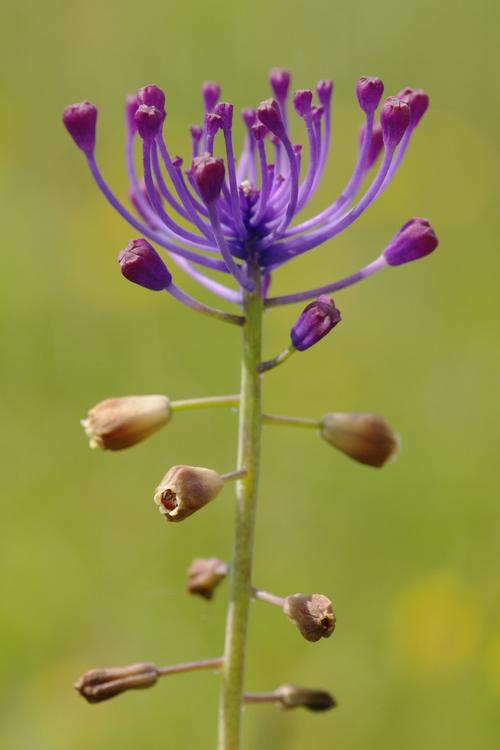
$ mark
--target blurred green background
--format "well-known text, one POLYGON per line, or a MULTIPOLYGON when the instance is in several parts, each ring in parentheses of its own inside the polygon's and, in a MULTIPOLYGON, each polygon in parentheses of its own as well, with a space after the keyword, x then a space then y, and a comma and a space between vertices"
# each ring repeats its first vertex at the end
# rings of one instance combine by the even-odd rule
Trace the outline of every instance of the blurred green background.
MULTIPOLYGON (((267 96, 266 71, 277 64, 292 68, 295 87, 311 86, 321 77, 335 78, 334 141, 328 174, 314 207, 321 208, 344 183, 353 162, 360 115, 352 89, 359 74, 381 75, 390 94, 407 85, 428 89, 432 103, 396 180, 378 203, 346 234, 283 270, 274 283, 276 293, 324 283, 371 260, 410 215, 430 216, 442 242, 437 252, 424 262, 391 270, 335 298, 345 320, 327 340, 266 378, 265 409, 313 417, 333 409, 381 412, 403 437, 404 449, 397 463, 380 472, 353 463, 307 432, 270 428, 265 432, 261 495, 256 536, 255 583, 276 592, 319 591, 332 596, 339 623, 333 639, 308 645, 276 609, 257 604, 252 607, 247 689, 270 689, 284 682, 327 687, 338 697, 338 709, 322 716, 253 706, 244 713, 244 748, 302 750, 313 747, 425 750, 498 747, 500 686, 500 520, 497 489, 499 389, 497 198, 498 68, 498 4, 484 0, 458 5, 450 0, 360 2, 176 3, 158 1, 5 3, 2 12, 1 180, 2 244, 0 284, 3 420, 0 665, 0 746, 20 750, 119 750, 215 747, 218 677, 209 673, 166 679, 154 689, 90 708, 72 691, 72 681, 87 668, 149 659, 162 664, 217 655, 222 649, 226 588, 210 604, 184 595, 185 570, 193 556, 229 556, 233 519, 231 490, 187 524, 165 526, 152 503, 152 491, 170 464, 187 463, 229 470, 234 465, 236 416, 230 412, 184 414, 151 440, 118 455, 90 452, 78 421, 92 404, 108 396, 159 392, 178 398, 235 392, 239 376, 239 334, 124 281, 117 270, 115 255, 134 234, 103 202, 59 119, 65 104, 89 98, 99 106, 98 159, 117 192, 125 192, 122 115, 123 95, 152 80, 167 88, 169 144, 187 157, 186 126, 199 120, 201 80, 216 79, 235 106, 252 106, 267 96)), ((267 317, 265 349, 269 357, 283 346, 298 310, 286 308, 267 317)))

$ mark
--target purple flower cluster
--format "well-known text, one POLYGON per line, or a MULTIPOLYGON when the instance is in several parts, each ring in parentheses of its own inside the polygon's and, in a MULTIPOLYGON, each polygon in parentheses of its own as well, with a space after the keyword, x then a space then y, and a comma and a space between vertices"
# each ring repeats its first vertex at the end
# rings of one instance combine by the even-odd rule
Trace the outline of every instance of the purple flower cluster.
POLYGON ((291 143, 289 124, 290 73, 276 68, 268 77, 274 97, 264 101, 255 109, 246 109, 241 113, 247 136, 241 154, 236 158, 233 145, 233 104, 220 101, 220 86, 210 82, 202 86, 203 125, 190 127, 191 149, 190 166, 185 170, 182 158, 170 154, 164 138, 166 115, 164 92, 157 85, 148 85, 126 100, 126 161, 132 208, 124 207, 106 183, 95 160, 95 137, 97 110, 89 101, 69 106, 63 112, 63 123, 79 148, 84 152, 91 172, 102 194, 141 236, 118 257, 125 277, 152 290, 166 289, 188 305, 201 305, 177 288, 151 242, 166 251, 180 268, 209 290, 232 303, 241 304, 245 290, 251 292, 256 284, 250 269, 260 269, 266 306, 281 305, 326 295, 357 282, 383 268, 415 260, 433 251, 439 242, 427 219, 411 218, 373 262, 348 277, 311 289, 277 297, 267 297, 271 273, 292 259, 328 241, 349 227, 383 192, 399 167, 414 131, 428 107, 428 96, 421 90, 407 88, 381 102, 385 86, 378 77, 361 77, 356 85, 356 95, 364 117, 353 173, 338 197, 316 216, 303 222, 297 219, 316 191, 323 174, 330 148, 332 81, 320 81, 316 87, 316 104, 311 90, 297 90, 292 98, 293 109, 303 123, 307 144, 307 163, 301 146, 291 143), (208 269, 235 278, 237 289, 219 281, 205 273, 208 269), (135 140, 141 141, 143 177, 138 176, 134 158, 135 140), (380 157, 380 163, 363 192, 362 185, 380 157), (220 146, 225 158, 214 156, 215 145, 220 146))

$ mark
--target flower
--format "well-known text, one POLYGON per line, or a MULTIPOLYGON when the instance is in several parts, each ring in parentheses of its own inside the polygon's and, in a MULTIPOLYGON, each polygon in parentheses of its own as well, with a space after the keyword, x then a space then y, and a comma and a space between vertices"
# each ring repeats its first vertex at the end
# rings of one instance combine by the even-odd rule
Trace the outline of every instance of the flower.
POLYGON ((398 436, 393 432, 382 417, 367 413, 328 413, 321 419, 321 435, 328 443, 360 463, 375 467, 382 467, 390 457, 396 454, 400 443, 398 436))
MULTIPOLYGON (((126 99, 127 170, 130 182, 131 209, 119 201, 104 179, 97 164, 94 151, 97 109, 88 101, 66 107, 63 116, 64 125, 86 158, 93 178, 106 199, 139 234, 143 243, 163 249, 185 273, 206 289, 232 303, 241 304, 243 293, 255 289, 255 267, 266 280, 264 295, 267 307, 313 299, 358 282, 383 268, 422 257, 437 240, 427 224, 427 244, 421 242, 418 248, 399 249, 408 229, 372 262, 355 273, 322 286, 272 298, 268 296, 270 274, 301 254, 314 249, 348 228, 384 191, 400 165, 411 139, 430 101, 423 90, 406 88, 385 100, 376 116, 385 85, 378 77, 363 76, 356 83, 355 92, 364 119, 356 163, 351 177, 341 192, 328 206, 307 221, 298 217, 314 195, 324 172, 329 151, 333 82, 324 79, 316 85, 316 104, 312 89, 297 90, 293 96, 293 106, 303 125, 308 157, 306 162, 300 145, 292 143, 289 129, 291 76, 287 69, 272 69, 269 80, 273 97, 241 112, 247 137, 238 159, 233 144, 233 104, 220 100, 221 87, 212 81, 202 84, 202 124, 190 126, 190 164, 184 169, 181 158, 171 156, 165 138, 167 126, 164 91, 152 83, 126 99), (134 153, 138 140, 142 151, 143 179, 137 174, 134 153), (384 155, 373 176, 367 178, 381 151, 384 155), (206 272, 215 272, 222 276, 218 281, 206 272), (236 288, 227 281, 233 278, 236 288)), ((172 284, 167 291, 178 300, 200 311, 200 304, 172 284)))
POLYGON ((74 685, 75 689, 90 703, 95 703, 105 701, 130 689, 139 689, 153 686, 157 681, 159 674, 154 664, 147 662, 142 662, 125 667, 115 668, 94 669, 84 673, 74 685))
POLYGON ((172 278, 161 258, 151 245, 143 237, 130 241, 126 248, 119 253, 118 260, 123 276, 132 282, 151 290, 156 291, 164 290, 171 284, 172 278))
POLYGON ((330 637, 335 628, 336 622, 335 614, 333 613, 331 601, 328 598, 321 594, 308 595, 299 593, 286 597, 283 609, 290 621, 297 625, 298 629, 305 639, 311 642, 315 642, 321 639, 330 637))
POLYGON ((113 450, 118 450, 129 447, 143 440, 169 422, 171 417, 170 400, 164 395, 146 395, 106 399, 92 408, 85 419, 81 422, 89 439, 90 447, 113 450))
POLYGON ((331 709, 337 705, 333 696, 328 692, 324 690, 305 688, 289 684, 285 684, 276 689, 275 693, 284 708, 304 707, 312 711, 322 711, 331 709))
POLYGON ((179 465, 173 467, 168 471, 155 491, 154 500, 160 511, 168 521, 177 522, 183 520, 212 501, 218 495, 224 484, 224 478, 216 472, 208 468, 179 465))
POLYGON ((334 302, 326 295, 321 295, 318 299, 306 306, 291 330, 291 340, 293 347, 299 351, 306 350, 315 344, 330 332, 341 320, 341 315, 339 310, 335 306, 334 302))
POLYGON ((212 599, 215 589, 223 579, 227 576, 228 570, 227 564, 223 561, 217 558, 194 558, 191 563, 188 570, 188 576, 187 591, 191 594, 196 594, 208 600, 212 599))
POLYGON ((421 218, 413 218, 406 223, 399 231, 392 241, 384 251, 383 256, 389 265, 395 266, 407 263, 420 258, 424 257, 434 251, 438 244, 438 239, 428 220, 421 218))

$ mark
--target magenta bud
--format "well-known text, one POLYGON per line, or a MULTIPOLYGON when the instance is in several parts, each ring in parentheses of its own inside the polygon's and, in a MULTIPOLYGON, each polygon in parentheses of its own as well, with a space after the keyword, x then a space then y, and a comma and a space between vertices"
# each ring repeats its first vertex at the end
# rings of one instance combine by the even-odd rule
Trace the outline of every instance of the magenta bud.
POLYGON ((242 110, 241 115, 244 122, 249 128, 256 123, 257 118, 257 114, 255 109, 251 108, 247 108, 242 110))
MULTIPOLYGON (((376 123, 373 128, 371 138, 370 144, 365 164, 365 169, 369 169, 377 160, 383 148, 383 138, 382 129, 379 123, 376 123)), ((360 147, 362 144, 365 132, 365 125, 360 130, 359 139, 360 147)))
POLYGON ((293 148, 294 153, 298 156, 300 156, 302 152, 302 145, 300 144, 294 144, 292 148, 293 148))
POLYGON ((276 98, 280 101, 284 101, 287 96, 291 79, 290 73, 286 69, 280 68, 274 68, 270 71, 269 78, 269 83, 276 98))
POLYGON ((165 110, 165 94, 161 88, 154 84, 143 86, 137 93, 137 97, 140 104, 150 107, 154 107, 160 111, 164 116, 165 110))
POLYGON ((89 157, 93 152, 95 147, 97 109, 90 101, 83 101, 83 102, 71 105, 64 109, 62 117, 63 123, 69 133, 78 147, 89 157))
POLYGON ((125 111, 126 119, 126 125, 128 129, 130 134, 135 133, 136 129, 135 114, 140 104, 137 95, 131 94, 126 97, 125 111))
POLYGON ((218 200, 224 180, 225 174, 224 162, 221 158, 217 158, 204 155, 204 156, 195 158, 192 164, 193 174, 201 195, 206 204, 211 204, 218 200))
POLYGON ((130 241, 126 248, 119 253, 118 258, 121 272, 125 278, 134 283, 154 291, 160 291, 166 289, 171 283, 172 279, 171 275, 160 257, 151 245, 143 238, 138 238, 130 241))
POLYGON ((322 80, 317 83, 316 89, 319 100, 322 105, 326 107, 329 103, 331 99, 333 91, 333 81, 329 80, 322 80))
POLYGON ((427 110, 429 105, 429 97, 426 92, 421 89, 412 89, 407 87, 397 94, 398 98, 407 103, 410 108, 410 123, 413 128, 416 127, 427 110))
POLYGON ((214 108, 218 101, 221 93, 221 89, 219 85, 213 82, 205 82, 202 86, 202 94, 205 108, 207 112, 211 112, 214 108))
POLYGON ((377 108, 384 91, 384 85, 381 79, 377 77, 370 77, 364 76, 359 78, 356 84, 356 93, 360 107, 367 114, 373 113, 377 108))
POLYGON ((212 113, 208 113, 205 117, 205 124, 208 135, 214 136, 222 126, 222 118, 218 114, 212 113))
POLYGON ((293 347, 299 351, 303 351, 314 345, 331 331, 341 320, 341 315, 339 310, 335 306, 334 302, 326 295, 322 295, 305 307, 291 330, 291 339, 293 347))
POLYGON ((194 142, 198 143, 202 138, 203 134, 203 130, 200 126, 196 125, 194 125, 190 127, 190 134, 194 142))
POLYGON ((251 130, 256 141, 260 141, 263 140, 269 131, 265 125, 261 123, 257 123, 252 126, 251 130))
POLYGON ((307 116, 311 114, 312 98, 312 90, 299 90, 294 93, 293 99, 293 104, 296 111, 299 116, 303 117, 307 116))
POLYGON ((183 158, 177 155, 172 159, 172 163, 174 167, 174 168, 179 169, 181 168, 183 164, 183 158))
POLYGON ((219 102, 215 107, 214 112, 222 119, 221 129, 225 131, 229 131, 232 127, 233 115, 233 104, 226 102, 219 102))
POLYGON ((154 106, 141 105, 136 110, 134 117, 138 133, 143 140, 150 140, 154 139, 161 129, 163 121, 163 116, 161 111, 154 106))
POLYGON ((392 266, 398 266, 418 259, 424 257, 434 251, 438 245, 438 239, 432 227, 427 219, 417 217, 409 220, 399 231, 384 251, 383 256, 388 264, 392 266))
POLYGON ((380 122, 382 129, 384 143, 387 148, 393 149, 398 145, 409 125, 410 121, 410 109, 407 103, 396 97, 389 97, 384 103, 381 109, 380 116, 380 122))
POLYGON ((325 111, 323 105, 318 105, 320 106, 313 106, 311 109, 312 118, 314 123, 320 123, 325 111))
POLYGON ((285 130, 278 102, 274 99, 269 99, 262 102, 257 109, 257 114, 258 118, 279 140, 285 136, 285 130))

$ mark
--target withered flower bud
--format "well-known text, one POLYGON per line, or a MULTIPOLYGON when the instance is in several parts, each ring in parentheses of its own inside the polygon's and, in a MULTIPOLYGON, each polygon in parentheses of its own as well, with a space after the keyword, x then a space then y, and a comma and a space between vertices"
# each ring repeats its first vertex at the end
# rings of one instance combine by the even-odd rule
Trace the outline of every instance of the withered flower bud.
POLYGON ((154 664, 147 662, 143 662, 119 668, 94 669, 84 673, 74 685, 75 689, 90 703, 96 703, 107 700, 128 690, 145 688, 153 686, 158 678, 158 671, 154 664))
POLYGON ((160 511, 168 521, 175 522, 181 521, 206 505, 216 497, 222 488, 224 482, 222 477, 216 472, 207 468, 178 465, 170 468, 155 491, 154 500, 160 511))
POLYGON ((284 708, 304 707, 312 711, 324 711, 333 708, 337 705, 333 696, 328 692, 324 690, 312 689, 286 684, 278 688, 275 692, 284 708))
POLYGON ((396 453, 399 447, 399 441, 398 437, 387 424, 382 417, 367 413, 329 413, 322 418, 321 425, 321 435, 329 443, 358 462, 375 467, 382 467, 389 458, 396 453))
POLYGON ((321 639, 330 637, 335 628, 336 620, 330 600, 323 595, 319 594, 308 595, 299 593, 286 597, 284 604, 283 610, 291 622, 295 623, 303 637, 310 642, 315 642, 321 639))
POLYGON ((208 600, 212 599, 215 589, 222 580, 227 576, 228 570, 227 564, 223 561, 214 557, 212 558, 197 558, 193 559, 188 569, 188 574, 187 591, 191 594, 196 594, 208 600))
POLYGON ((164 395, 145 395, 106 399, 92 408, 85 419, 81 422, 90 441, 90 447, 103 449, 118 450, 134 445, 144 439, 169 422, 171 417, 170 400, 164 395))

